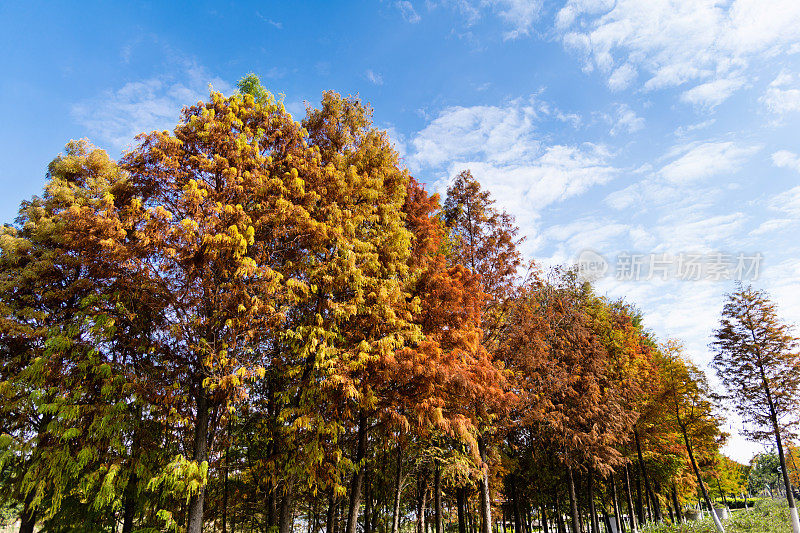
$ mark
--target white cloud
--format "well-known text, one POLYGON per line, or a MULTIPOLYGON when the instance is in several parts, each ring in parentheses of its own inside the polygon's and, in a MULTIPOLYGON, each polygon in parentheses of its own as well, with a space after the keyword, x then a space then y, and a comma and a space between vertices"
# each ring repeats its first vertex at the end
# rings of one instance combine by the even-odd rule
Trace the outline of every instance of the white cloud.
POLYGON ((371 83, 375 85, 383 85, 383 79, 381 75, 377 73, 370 69, 365 72, 366 79, 371 83))
POLYGON ((181 71, 174 74, 157 76, 139 81, 127 83, 118 89, 109 89, 104 91, 97 97, 74 104, 71 109, 71 114, 74 120, 86 128, 91 136, 109 144, 117 150, 123 150, 131 147, 135 136, 140 133, 173 128, 177 123, 182 107, 194 104, 209 97, 209 83, 213 89, 228 94, 233 91, 232 86, 223 80, 208 73, 205 68, 195 63, 186 63, 181 71))
POLYGON ((644 126, 644 119, 640 117, 626 104, 618 104, 616 112, 616 121, 610 132, 611 135, 616 135, 623 132, 632 133, 641 130, 644 126))
POLYGON ((786 213, 792 216, 800 218, 800 185, 776 195, 770 200, 769 204, 772 208, 786 213))
POLYGON ((750 232, 751 236, 767 235, 786 228, 799 222, 796 220, 784 218, 778 219, 771 219, 763 222, 755 229, 750 232))
POLYGON ((492 0, 490 3, 498 9, 498 15, 513 28, 503 34, 505 40, 512 40, 524 36, 529 35, 533 27, 539 16, 542 5, 541 0, 492 0))
POLYGON ((712 108, 717 106, 723 102, 737 90, 745 84, 742 78, 723 78, 704 83, 686 91, 681 96, 681 100, 696 105, 700 105, 712 108))
POLYGON ((684 137, 690 133, 698 130, 706 128, 713 125, 716 121, 716 119, 709 119, 704 121, 686 126, 678 127, 675 131, 675 135, 679 137, 684 137))
POLYGON ((532 104, 512 103, 505 107, 490 106, 454 107, 446 108, 422 130, 416 134, 411 142, 415 151, 413 162, 417 165, 436 166, 446 162, 467 157, 478 158, 493 163, 509 163, 520 160, 528 159, 539 150, 539 143, 534 134, 534 121, 538 115, 532 104))
POLYGON ((733 173, 741 167, 749 156, 753 155, 760 148, 753 146, 741 146, 731 142, 708 142, 689 147, 682 156, 663 167, 659 172, 661 176, 669 182, 677 184, 686 183, 706 178, 723 173, 733 173))
POLYGON ((781 168, 790 168, 800 173, 800 156, 792 152, 785 150, 781 150, 773 153, 771 158, 774 165, 781 168))
POLYGON ((420 15, 416 11, 413 5, 410 1, 406 0, 395 2, 402 15, 405 20, 413 24, 418 23, 421 19, 420 15))
POLYGON ((496 106, 451 107, 443 110, 421 130, 409 138, 407 143, 409 167, 421 175, 438 174, 437 190, 444 193, 449 181, 460 171, 468 169, 497 200, 499 205, 514 215, 524 234, 530 237, 524 248, 525 253, 533 253, 541 243, 541 237, 537 237, 539 220, 544 209, 584 193, 594 186, 610 181, 619 171, 610 164, 611 155, 604 146, 588 143, 570 145, 553 143, 537 135, 536 124, 543 119, 562 120, 562 113, 543 103, 531 99, 513 101, 502 107, 496 106))
POLYGON ((786 71, 782 71, 770 84, 765 93, 759 100, 772 112, 779 115, 795 111, 800 111, 800 88, 796 88, 789 87, 794 83, 795 77, 786 71))
POLYGON ((613 91, 617 91, 628 88, 635 79, 637 75, 636 69, 629 63, 625 63, 613 71, 609 77, 607 83, 609 88, 613 91))
POLYGON ((795 0, 734 0, 730 3, 714 0, 619 0, 569 0, 556 16, 556 26, 565 45, 583 54, 586 70, 598 69, 607 76, 611 89, 625 87, 625 72, 637 71, 649 75, 644 84, 644 89, 651 90, 693 83, 697 86, 687 90, 683 97, 685 101, 713 106, 719 104, 744 84, 747 68, 755 59, 790 51, 800 40, 800 3, 795 0))

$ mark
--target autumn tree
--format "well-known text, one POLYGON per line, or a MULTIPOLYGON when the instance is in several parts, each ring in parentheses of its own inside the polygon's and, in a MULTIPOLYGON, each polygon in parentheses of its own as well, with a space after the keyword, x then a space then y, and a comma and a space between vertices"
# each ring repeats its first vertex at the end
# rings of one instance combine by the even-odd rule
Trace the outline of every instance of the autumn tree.
POLYGON ((800 395, 800 356, 797 339, 786 324, 779 319, 776 306, 764 291, 741 286, 728 296, 722 312, 719 328, 715 330, 712 346, 715 352, 713 363, 736 409, 751 425, 746 432, 753 439, 759 441, 773 440, 776 444, 794 533, 800 533, 800 523, 791 487, 783 444, 783 439, 797 422, 796 408, 800 395))
POLYGON ((133 463, 131 445, 143 424, 129 348, 145 346, 138 334, 136 343, 121 342, 132 326, 116 312, 122 307, 123 294, 132 294, 119 285, 105 284, 91 276, 82 251, 71 238, 69 213, 78 208, 91 212, 104 209, 109 198, 124 188, 125 175, 105 153, 84 141, 74 141, 48 167, 48 181, 43 197, 24 203, 18 219, 19 229, 6 227, 1 239, 0 272, 3 281, 0 344, 4 359, 1 393, 3 397, 3 469, 11 474, 7 487, 14 489, 23 505, 21 531, 31 531, 38 518, 46 521, 49 528, 55 531, 75 523, 77 514, 86 529, 104 527, 112 510, 123 507, 123 531, 129 531, 141 480, 136 473, 145 462, 133 463))
POLYGON ((674 421, 681 433, 695 478, 714 521, 716 530, 720 533, 724 533, 724 529, 711 500, 704 482, 698 459, 698 451, 716 451, 720 444, 721 433, 719 429, 721 422, 717 415, 709 385, 705 376, 695 365, 686 359, 680 343, 670 340, 662 346, 662 371, 665 379, 664 394, 674 421))
MULTIPOLYGON (((518 230, 509 214, 496 208, 489 192, 481 189, 480 184, 468 170, 458 174, 448 189, 443 208, 443 219, 448 230, 452 248, 451 262, 463 265, 480 276, 480 288, 488 296, 482 308, 481 322, 483 337, 481 341, 490 355, 494 352, 506 302, 513 293, 518 280, 518 270, 522 263, 522 257, 517 247, 522 240, 517 236, 518 230)), ((481 479, 481 496, 480 513, 482 521, 483 533, 489 533, 492 523, 488 465, 484 464, 481 479)), ((499 410, 503 405, 488 397, 474 404, 478 413, 490 409, 480 416, 486 419, 494 404, 499 410)), ((483 433, 488 433, 484 428, 478 440, 482 460, 485 464, 487 459, 486 439, 483 433)))

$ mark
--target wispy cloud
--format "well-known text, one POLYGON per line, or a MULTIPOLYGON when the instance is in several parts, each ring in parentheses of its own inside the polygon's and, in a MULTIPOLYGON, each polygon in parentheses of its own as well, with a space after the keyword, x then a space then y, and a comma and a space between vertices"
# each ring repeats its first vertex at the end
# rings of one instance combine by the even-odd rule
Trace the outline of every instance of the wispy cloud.
POLYGON ((382 76, 378 73, 370 69, 365 72, 365 78, 371 83, 375 85, 383 85, 383 80, 382 76))
POLYGON ((760 149, 756 146, 747 146, 739 145, 733 142, 708 142, 697 145, 691 145, 677 148, 681 151, 686 151, 681 156, 663 167, 660 171, 660 175, 669 182, 677 184, 686 183, 706 178, 723 173, 732 173, 738 170, 750 156, 760 149))
POLYGON ((774 165, 781 168, 790 168, 800 173, 800 156, 792 152, 785 150, 775 151, 771 156, 771 159, 774 165))
POLYGON ((282 22, 276 21, 264 16, 260 12, 256 11, 256 16, 263 21, 279 30, 283 29, 283 25, 282 22))
POLYGON ((406 0, 402 0, 395 3, 399 10, 400 10, 401 14, 406 21, 413 24, 418 23, 421 19, 420 15, 418 14, 413 5, 410 1, 406 0))
POLYGON ((611 135, 617 135, 623 133, 633 133, 644 128, 645 119, 639 116, 626 104, 617 104, 615 122, 610 132, 611 135))
POLYGON ((232 93, 233 87, 223 80, 210 74, 204 67, 193 62, 185 62, 177 71, 127 83, 117 89, 106 89, 97 96, 74 104, 71 109, 72 118, 87 129, 89 134, 97 140, 107 143, 118 151, 130 148, 137 134, 154 130, 171 129, 177 123, 182 107, 204 100, 209 95, 209 86, 225 93, 232 93))

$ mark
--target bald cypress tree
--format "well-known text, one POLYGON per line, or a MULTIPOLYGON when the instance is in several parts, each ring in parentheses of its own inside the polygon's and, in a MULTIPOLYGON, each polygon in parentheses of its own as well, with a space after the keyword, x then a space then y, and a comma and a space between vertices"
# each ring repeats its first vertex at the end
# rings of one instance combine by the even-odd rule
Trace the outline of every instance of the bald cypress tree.
POLYGON ((800 398, 800 354, 798 350, 798 340, 792 333, 790 327, 779 319, 776 306, 764 291, 739 286, 736 291, 729 295, 723 309, 719 327, 714 333, 715 340, 712 344, 715 354, 713 362, 733 404, 741 416, 751 424, 746 433, 753 440, 763 442, 773 439, 776 444, 790 510, 793 533, 800 533, 800 524, 786 465, 782 437, 789 434, 798 421, 795 414, 797 402, 800 398))

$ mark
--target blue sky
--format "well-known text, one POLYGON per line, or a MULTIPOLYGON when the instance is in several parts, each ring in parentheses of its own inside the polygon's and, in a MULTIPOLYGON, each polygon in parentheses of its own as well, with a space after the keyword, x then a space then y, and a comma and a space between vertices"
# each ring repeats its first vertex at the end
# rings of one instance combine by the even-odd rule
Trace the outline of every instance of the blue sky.
MULTIPOLYGON (((756 285, 772 292, 788 322, 800 323, 800 24, 800 3, 795 0, 481 0, 424 1, 175 3, 5 2, 0 5, 0 185, 0 218, 11 222, 21 201, 41 191, 47 164, 71 138, 87 137, 117 158, 139 132, 174 127, 180 108, 206 97, 209 83, 226 94, 245 73, 256 72, 272 92, 284 94, 287 107, 299 120, 306 102, 317 103, 324 89, 359 95, 373 105, 376 124, 389 131, 409 170, 431 190, 444 192, 449 178, 467 167, 515 217, 527 239, 523 250, 544 265, 575 261, 583 250, 592 250, 610 263, 609 272, 596 282, 600 293, 627 298, 645 310, 648 324, 659 336, 680 338, 699 365, 707 369, 709 337, 732 281, 704 274, 701 280, 681 280, 673 271, 663 279, 619 280, 615 274, 621 252, 672 261, 695 253, 712 264, 717 253, 762 257, 756 285)), ((761 447, 744 441, 735 432, 726 452, 744 461, 761 447)))

